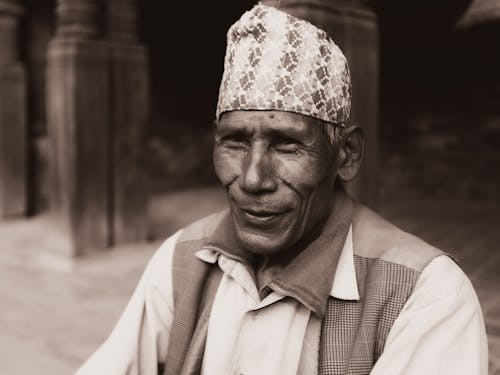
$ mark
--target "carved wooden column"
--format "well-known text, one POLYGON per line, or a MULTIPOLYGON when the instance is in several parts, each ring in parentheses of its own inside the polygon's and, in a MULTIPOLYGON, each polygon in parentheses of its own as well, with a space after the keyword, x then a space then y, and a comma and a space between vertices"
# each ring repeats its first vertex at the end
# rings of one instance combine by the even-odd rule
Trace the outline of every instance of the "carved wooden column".
POLYGON ((57 28, 56 33, 48 48, 47 87, 47 111, 48 129, 51 146, 50 170, 51 180, 50 187, 51 191, 50 204, 56 227, 65 240, 64 251, 73 256, 106 248, 111 242, 109 211, 109 112, 109 85, 107 48, 106 44, 98 39, 100 33, 98 25, 99 13, 98 0, 57 0, 57 28))
POLYGON ((27 207, 27 161, 26 98, 26 83, 25 68, 19 60, 18 49, 19 18, 22 12, 22 8, 17 0, 0 0, 0 217, 25 214, 27 207))
POLYGON ((377 206, 378 184, 379 133, 378 129, 379 107, 379 56, 378 25, 376 15, 366 0, 262 0, 266 5, 277 6, 282 10, 307 21, 328 32, 335 42, 342 50, 348 59, 352 78, 353 94, 352 122, 363 127, 365 134, 365 155, 361 172, 354 181, 348 184, 347 188, 351 194, 372 207, 377 206))
POLYGON ((111 145, 112 151, 112 187, 113 195, 112 205, 113 239, 115 244, 145 240, 148 236, 148 183, 144 168, 141 164, 141 156, 145 149, 145 132, 149 117, 149 65, 146 48, 137 42, 137 13, 135 0, 109 0, 107 11, 107 37, 110 52, 111 104, 110 111, 112 139, 111 145))

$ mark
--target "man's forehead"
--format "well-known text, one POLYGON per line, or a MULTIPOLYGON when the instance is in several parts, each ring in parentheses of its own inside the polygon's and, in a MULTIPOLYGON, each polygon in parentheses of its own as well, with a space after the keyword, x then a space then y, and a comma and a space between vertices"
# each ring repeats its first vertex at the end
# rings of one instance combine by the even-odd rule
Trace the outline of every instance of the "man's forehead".
POLYGON ((250 110, 248 111, 232 111, 224 113, 221 117, 216 129, 221 132, 230 131, 239 131, 252 133, 256 131, 264 133, 281 133, 293 135, 307 135, 315 133, 317 128, 319 127, 318 120, 312 118, 301 114, 291 112, 277 111, 250 110))

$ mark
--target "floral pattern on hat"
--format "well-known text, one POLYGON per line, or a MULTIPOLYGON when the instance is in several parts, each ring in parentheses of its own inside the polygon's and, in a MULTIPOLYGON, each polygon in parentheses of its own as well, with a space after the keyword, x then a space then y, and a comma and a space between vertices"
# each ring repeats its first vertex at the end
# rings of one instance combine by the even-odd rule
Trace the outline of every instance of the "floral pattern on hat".
POLYGON ((225 111, 242 110, 280 110, 303 114, 345 127, 350 122, 351 103, 351 80, 347 60, 340 49, 327 34, 307 21, 301 20, 275 8, 259 4, 245 14, 229 29, 227 36, 227 47, 224 65, 224 71, 220 87, 216 114, 217 120, 225 111))

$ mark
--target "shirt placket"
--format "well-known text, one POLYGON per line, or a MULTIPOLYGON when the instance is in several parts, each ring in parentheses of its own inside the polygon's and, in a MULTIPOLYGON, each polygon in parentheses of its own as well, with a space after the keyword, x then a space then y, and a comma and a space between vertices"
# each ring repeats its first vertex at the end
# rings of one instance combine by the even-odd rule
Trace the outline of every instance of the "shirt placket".
POLYGON ((223 272, 230 276, 245 291, 247 296, 246 311, 243 316, 236 340, 236 345, 231 357, 231 366, 230 375, 246 375, 247 369, 241 369, 240 362, 241 350, 239 350, 242 337, 241 335, 252 331, 261 309, 264 309, 274 303, 280 301, 284 297, 273 292, 261 301, 257 287, 254 280, 245 266, 238 262, 221 255, 219 258, 219 265, 223 272))

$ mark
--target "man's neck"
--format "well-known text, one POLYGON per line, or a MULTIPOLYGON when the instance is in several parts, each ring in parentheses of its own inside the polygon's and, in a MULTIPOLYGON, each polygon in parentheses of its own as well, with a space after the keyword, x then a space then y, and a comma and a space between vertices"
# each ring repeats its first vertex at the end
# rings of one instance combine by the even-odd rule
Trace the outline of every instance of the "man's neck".
POLYGON ((289 264, 321 234, 329 215, 322 219, 322 220, 313 227, 305 237, 288 249, 274 254, 266 255, 260 255, 256 256, 256 261, 254 265, 254 271, 257 287, 260 292, 262 298, 269 293, 264 290, 267 284, 282 270, 289 264))

